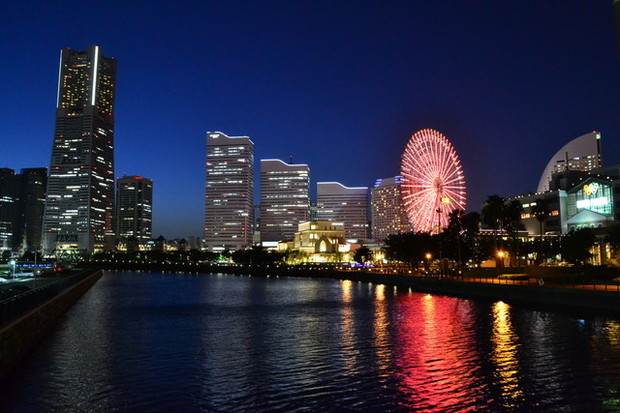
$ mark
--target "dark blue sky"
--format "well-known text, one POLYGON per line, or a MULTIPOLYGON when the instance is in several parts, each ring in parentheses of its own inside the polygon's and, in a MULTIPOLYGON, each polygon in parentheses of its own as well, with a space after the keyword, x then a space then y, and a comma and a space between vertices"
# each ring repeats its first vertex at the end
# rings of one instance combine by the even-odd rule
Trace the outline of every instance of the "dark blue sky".
POLYGON ((593 130, 601 130, 604 165, 620 163, 620 75, 612 0, 478 1, 126 1, 79 1, 52 2, 0 1, 0 46, 3 58, 0 67, 0 167, 14 168, 48 166, 51 151, 60 48, 84 49, 93 43, 102 46, 105 55, 118 58, 116 109, 116 175, 135 174, 155 179, 154 236, 181 237, 203 234, 205 132, 218 130, 231 135, 249 135, 255 143, 257 176, 260 158, 277 158, 310 164, 313 190, 317 181, 339 181, 348 186, 372 186, 375 180, 398 174, 401 152, 411 134, 422 128, 436 128, 450 139, 461 158, 468 186, 468 210, 477 210, 488 195, 496 193, 505 197, 534 191, 548 159, 567 141, 593 130))

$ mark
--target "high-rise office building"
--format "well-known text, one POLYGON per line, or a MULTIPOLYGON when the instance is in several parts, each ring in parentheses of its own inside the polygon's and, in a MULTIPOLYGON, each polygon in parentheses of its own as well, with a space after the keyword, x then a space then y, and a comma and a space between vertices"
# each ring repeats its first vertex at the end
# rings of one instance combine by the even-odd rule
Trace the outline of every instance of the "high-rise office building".
POLYGON ((0 251, 12 251, 14 247, 14 238, 17 226, 18 210, 18 205, 19 199, 18 194, 19 190, 17 177, 12 169, 4 168, 0 168, 0 251))
POLYGON ((26 251, 39 251, 41 247, 43 214, 45 202, 45 196, 47 184, 47 168, 25 168, 21 169, 19 188, 19 213, 15 239, 14 247, 26 251))
POLYGON ((68 48, 61 50, 55 128, 43 224, 43 248, 46 253, 68 251, 93 252, 113 247, 114 181, 114 104, 116 69, 116 59, 104 57, 100 46, 91 46, 85 51, 75 51, 68 48))
POLYGON ((212 251, 232 251, 252 245, 254 214, 253 200, 254 194, 254 145, 248 136, 232 137, 220 132, 207 132, 206 180, 205 203, 205 226, 204 231, 205 247, 212 251))
POLYGON ((260 227, 261 243, 267 243, 293 239, 300 223, 308 220, 309 212, 309 167, 305 164, 289 164, 277 159, 262 159, 261 164, 260 227))
POLYGON ((152 210, 153 188, 153 181, 144 177, 136 176, 126 176, 117 179, 116 190, 116 236, 120 239, 127 239, 134 237, 139 242, 146 242, 150 240, 152 236, 152 210))
POLYGON ((39 251, 41 244, 41 230, 47 175, 47 168, 23 168, 20 174, 15 174, 13 169, 0 168, 0 250, 23 251, 39 251))
POLYGON ((364 240, 368 238, 368 187, 347 187, 337 182, 319 182, 317 185, 317 219, 323 221, 340 222, 344 223, 344 235, 346 239, 364 240))
POLYGON ((401 193, 402 191, 402 180, 400 176, 383 179, 378 179, 374 187, 371 191, 372 231, 372 237, 376 240, 384 240, 388 235, 411 231, 403 206, 401 193))

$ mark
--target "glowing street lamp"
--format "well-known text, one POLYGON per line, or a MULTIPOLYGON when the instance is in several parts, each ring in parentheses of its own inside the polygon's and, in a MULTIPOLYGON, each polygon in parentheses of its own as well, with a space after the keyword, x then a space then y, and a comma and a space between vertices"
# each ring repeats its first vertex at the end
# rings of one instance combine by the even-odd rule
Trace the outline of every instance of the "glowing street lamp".
POLYGON ((430 270, 430 261, 432 257, 431 253, 426 253, 425 256, 426 261, 425 262, 425 269, 426 271, 430 270))
POLYGON ((503 268, 504 266, 504 258, 506 255, 506 253, 504 251, 500 250, 497 253, 497 267, 499 268, 503 268))

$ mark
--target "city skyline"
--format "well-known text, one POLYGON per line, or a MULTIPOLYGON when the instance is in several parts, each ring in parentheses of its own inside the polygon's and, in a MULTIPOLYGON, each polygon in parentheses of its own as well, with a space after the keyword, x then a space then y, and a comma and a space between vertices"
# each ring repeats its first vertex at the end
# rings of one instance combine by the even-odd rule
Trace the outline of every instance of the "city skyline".
POLYGON ((613 115, 619 110, 620 79, 612 2, 581 4, 524 2, 519 9, 505 5, 477 6, 442 3, 426 4, 365 2, 322 5, 311 2, 283 5, 267 2, 261 7, 249 4, 235 6, 210 3, 185 8, 163 5, 144 11, 138 2, 122 9, 77 3, 72 8, 46 4, 33 17, 31 4, 3 4, 0 8, 3 35, 2 48, 12 56, 12 64, 0 69, 1 87, 7 91, 0 108, 4 149, 0 154, 0 166, 15 169, 50 166, 59 48, 70 47, 81 51, 94 44, 119 60, 115 135, 116 175, 143 175, 155 180, 153 235, 180 238, 203 233, 205 131, 219 129, 230 135, 248 135, 256 144, 255 160, 276 158, 308 164, 312 172, 310 189, 319 181, 336 181, 350 187, 371 186, 376 179, 399 174, 399 156, 411 134, 420 129, 433 127, 450 139, 461 158, 468 185, 468 210, 477 210, 487 195, 515 196, 534 190, 548 159, 567 142, 594 129, 601 132, 603 166, 618 163, 620 128, 613 115), (78 19, 74 26, 62 24, 64 17, 94 16, 105 24, 91 25, 88 19, 78 19), (244 29, 222 31, 227 26, 244 29), (125 24, 133 19, 144 24, 125 24))

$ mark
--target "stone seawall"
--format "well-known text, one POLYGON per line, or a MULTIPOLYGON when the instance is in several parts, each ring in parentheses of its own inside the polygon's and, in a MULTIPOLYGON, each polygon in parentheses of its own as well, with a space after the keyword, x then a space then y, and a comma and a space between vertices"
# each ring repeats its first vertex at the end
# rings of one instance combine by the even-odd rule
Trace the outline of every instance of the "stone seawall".
POLYGON ((58 320, 102 275, 102 270, 96 270, 93 274, 34 309, 0 330, 0 379, 11 369, 34 347, 52 330, 58 320))

